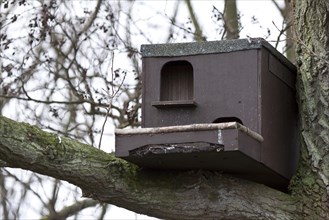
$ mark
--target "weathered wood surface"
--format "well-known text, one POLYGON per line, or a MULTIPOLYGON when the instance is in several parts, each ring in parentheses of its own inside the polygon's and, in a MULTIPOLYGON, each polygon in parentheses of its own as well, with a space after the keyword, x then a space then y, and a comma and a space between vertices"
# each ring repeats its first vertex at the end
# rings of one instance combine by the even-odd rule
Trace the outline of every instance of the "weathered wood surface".
POLYGON ((127 135, 148 134, 168 133, 179 132, 197 131, 212 130, 216 130, 233 129, 237 129, 244 132, 255 139, 261 142, 265 139, 259 134, 249 129, 248 127, 244 126, 237 122, 225 122, 227 123, 222 123, 196 124, 186 125, 174 126, 158 127, 150 128, 128 129, 116 129, 115 132, 116 135, 127 135))

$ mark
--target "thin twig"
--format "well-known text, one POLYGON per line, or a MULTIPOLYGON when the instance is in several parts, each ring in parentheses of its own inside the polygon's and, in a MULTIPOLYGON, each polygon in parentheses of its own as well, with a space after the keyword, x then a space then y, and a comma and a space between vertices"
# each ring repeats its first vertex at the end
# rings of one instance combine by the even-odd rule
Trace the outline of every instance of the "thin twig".
MULTIPOLYGON (((109 104, 107 108, 107 112, 106 113, 104 122, 102 126, 100 139, 98 148, 100 149, 104 132, 105 128, 105 123, 106 125, 107 120, 112 108, 112 103, 114 98, 118 93, 120 91, 123 84, 125 80, 126 76, 126 74, 125 74, 119 86, 115 91, 113 86, 112 89, 112 95, 111 93, 109 104)), ((112 81, 113 83, 114 77, 114 68, 113 70, 114 62, 114 53, 112 50, 111 72, 112 81)))

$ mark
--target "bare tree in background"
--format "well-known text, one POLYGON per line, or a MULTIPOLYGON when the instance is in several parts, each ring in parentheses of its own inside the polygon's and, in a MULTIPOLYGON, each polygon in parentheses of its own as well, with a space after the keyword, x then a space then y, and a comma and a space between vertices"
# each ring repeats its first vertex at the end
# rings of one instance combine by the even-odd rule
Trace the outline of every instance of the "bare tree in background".
POLYGON ((272 0, 273 3, 280 12, 283 18, 284 18, 284 22, 281 27, 276 28, 280 29, 281 33, 278 37, 278 41, 280 41, 283 34, 284 36, 285 34, 286 47, 285 52, 288 59, 294 63, 295 63, 296 59, 295 54, 294 42, 296 42, 296 39, 294 39, 293 29, 292 10, 292 5, 291 0, 285 0, 284 2, 284 6, 280 6, 276 0, 272 0))
MULTIPOLYGON (((218 25, 219 29, 219 33, 222 35, 220 39, 238 39, 241 28, 240 19, 236 3, 236 0, 224 0, 224 12, 220 11, 214 5, 213 7, 212 14, 214 22, 218 25)), ((205 41, 207 37, 203 36, 203 31, 190 0, 184 0, 193 25, 194 27, 194 37, 195 41, 205 41)))
MULTIPOLYGON (((138 50, 132 47, 131 42, 130 23, 131 19, 121 7, 132 8, 133 2, 122 3, 118 2, 89 1, 81 4, 75 1, 1 1, 1 74, 0 78, 1 90, 0 96, 1 100, 0 105, 2 112, 11 112, 20 120, 31 122, 47 130, 75 138, 95 146, 100 146, 100 135, 109 135, 102 125, 106 121, 118 127, 139 126, 138 113, 140 106, 140 67, 138 50), (126 66, 131 68, 118 67, 115 62, 117 56, 122 54, 127 56, 126 66), (124 26, 120 22, 124 17, 128 20, 124 26)), ((1 169, 1 207, 4 219, 24 217, 24 210, 21 205, 14 204, 13 201, 19 201, 23 204, 27 199, 35 198, 39 200, 42 208, 34 211, 50 219, 62 219, 72 215, 76 215, 80 210, 100 204, 90 199, 80 200, 77 193, 73 193, 75 200, 74 205, 63 206, 59 205, 61 182, 56 180, 46 179, 32 173, 28 179, 17 177, 13 170, 1 169), (46 186, 44 197, 38 195, 33 189, 37 185, 46 186)), ((107 205, 100 205, 99 218, 104 216, 107 205)))

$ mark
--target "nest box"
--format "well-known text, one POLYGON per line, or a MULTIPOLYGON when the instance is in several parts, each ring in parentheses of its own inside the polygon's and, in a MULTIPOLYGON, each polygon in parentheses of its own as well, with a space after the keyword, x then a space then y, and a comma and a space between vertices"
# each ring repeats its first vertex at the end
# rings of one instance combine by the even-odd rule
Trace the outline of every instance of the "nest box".
POLYGON ((143 59, 142 128, 138 129, 116 130, 116 155, 120 157, 143 167, 165 169, 200 169, 219 170, 240 177, 245 178, 277 188, 285 188, 295 171, 298 159, 298 150, 296 141, 297 125, 297 107, 295 99, 296 67, 267 42, 261 38, 250 41, 245 39, 222 41, 170 44, 143 45, 141 49, 143 59))

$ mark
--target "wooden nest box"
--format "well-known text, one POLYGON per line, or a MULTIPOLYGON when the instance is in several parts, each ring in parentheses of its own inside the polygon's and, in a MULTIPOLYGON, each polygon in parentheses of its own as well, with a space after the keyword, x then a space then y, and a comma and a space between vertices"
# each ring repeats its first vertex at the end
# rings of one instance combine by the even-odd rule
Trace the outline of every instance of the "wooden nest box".
POLYGON ((296 169, 298 158, 297 135, 297 106, 295 98, 296 67, 268 43, 261 38, 250 41, 245 39, 221 41, 173 44, 143 45, 141 49, 143 58, 143 79, 142 128, 134 129, 116 130, 116 155, 126 160, 143 167, 165 169, 198 169, 219 170, 240 177, 245 178, 277 188, 285 188, 296 169))

